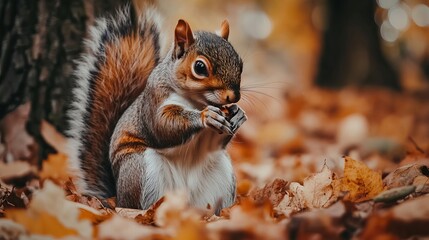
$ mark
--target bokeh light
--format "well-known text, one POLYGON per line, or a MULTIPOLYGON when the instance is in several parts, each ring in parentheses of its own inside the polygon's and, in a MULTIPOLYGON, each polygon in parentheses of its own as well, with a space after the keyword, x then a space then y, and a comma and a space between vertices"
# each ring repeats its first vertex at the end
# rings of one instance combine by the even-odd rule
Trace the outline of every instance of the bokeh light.
POLYGON ((388 42, 393 42, 397 40, 399 36, 399 30, 391 25, 389 21, 385 20, 382 24, 380 28, 380 32, 383 39, 388 42))
POLYGON ((422 4, 417 4, 412 10, 412 11, 411 15, 413 20, 416 24, 417 25, 421 27, 429 26, 429 6, 422 4))
POLYGON ((405 9, 405 6, 399 5, 397 5, 389 9, 388 14, 388 19, 391 25, 395 28, 399 30, 405 30, 408 28, 409 24, 409 20, 408 15, 405 9))

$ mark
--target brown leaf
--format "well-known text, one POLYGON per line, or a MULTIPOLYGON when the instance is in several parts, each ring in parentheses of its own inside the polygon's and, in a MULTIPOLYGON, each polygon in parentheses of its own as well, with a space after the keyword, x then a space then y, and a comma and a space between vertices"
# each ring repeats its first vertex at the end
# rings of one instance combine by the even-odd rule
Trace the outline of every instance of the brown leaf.
POLYGON ((63 135, 57 130, 56 130, 54 126, 45 120, 41 120, 40 130, 41 134, 45 141, 51 146, 59 153, 60 153, 66 154, 67 138, 63 135))
POLYGON ((17 161, 6 164, 0 161, 0 179, 6 183, 8 184, 12 184, 16 186, 24 186, 26 182, 30 179, 35 177, 36 175, 36 169, 33 165, 32 167, 28 162, 20 161, 17 161))
POLYGON ((0 219, 0 239, 25 239, 22 237, 26 235, 26 231, 23 225, 14 222, 8 219, 0 219))
POLYGON ((1 186, 0 189, 0 197, 1 201, 0 204, 0 208, 25 208, 26 206, 24 199, 21 196, 22 193, 18 195, 17 190, 15 189, 8 189, 1 186))
POLYGON ((338 202, 328 208, 316 209, 300 213, 293 215, 290 222, 287 227, 287 232, 296 239, 342 239, 340 233, 345 229, 344 225, 344 221, 341 220, 346 213, 346 208, 343 202, 338 202))
POLYGON ((419 176, 424 176, 428 177, 429 175, 429 170, 427 166, 426 165, 418 164, 408 164, 410 165, 403 166, 399 168, 392 172, 383 179, 384 184, 385 184, 387 189, 389 189, 402 186, 412 185, 415 178, 419 176))
POLYGON ((149 225, 153 225, 155 222, 155 214, 160 205, 164 202, 164 197, 163 197, 160 199, 151 206, 144 214, 140 214, 135 217, 135 220, 139 223, 149 225))
POLYGON ((341 190, 349 193, 345 197, 345 199, 354 202, 359 202, 369 200, 374 197, 383 190, 383 184, 381 174, 370 169, 363 163, 355 160, 349 157, 345 157, 345 161, 344 176, 342 180, 341 186, 341 190))
POLYGON ((31 106, 31 102, 26 102, 28 103, 23 104, 18 107, 12 112, 6 115, 0 122, 0 130, 2 133, 2 140, 7 147, 7 151, 10 155, 12 157, 11 161, 20 160, 25 160, 30 162, 33 164, 37 164, 37 159, 34 146, 35 142, 33 137, 29 135, 26 129, 26 126, 30 112, 31 106))
POLYGON ((121 217, 115 214, 113 217, 107 220, 102 223, 97 227, 98 233, 96 237, 98 239, 126 239, 130 240, 147 239, 161 239, 165 238, 167 233, 161 229, 150 226, 141 225, 130 219, 121 217))
POLYGON ((409 200, 390 209, 376 213, 369 217, 366 225, 363 229, 362 234, 358 237, 361 239, 376 239, 381 236, 395 236, 395 239, 407 239, 420 236, 429 236, 429 228, 427 227, 429 224, 429 196, 423 196, 415 199, 409 200))
POLYGON ((6 217, 13 220, 18 223, 22 224, 30 233, 50 235, 56 237, 61 237, 71 235, 78 235, 85 238, 88 238, 92 236, 92 227, 89 221, 79 219, 79 209, 75 203, 66 200, 63 190, 48 180, 49 181, 45 181, 44 188, 35 193, 33 198, 26 210, 16 209, 12 209, 6 210, 6 217))
MULTIPOLYGON (((317 208, 326 207, 336 201, 338 197, 340 192, 339 185, 339 181, 334 173, 325 164, 320 172, 312 175, 304 180, 303 185, 297 183, 292 184, 291 182, 290 190, 294 197, 294 198, 298 198, 301 203, 293 207, 299 208, 302 206, 310 208, 317 208)), ((298 199, 294 199, 295 204, 298 199)))
POLYGON ((251 192, 250 195, 257 203, 262 203, 266 201, 268 199, 271 203, 273 206, 277 206, 283 198, 287 193, 288 182, 282 179, 275 179, 274 181, 264 186, 264 188, 256 190, 251 192))
POLYGON ((429 193, 429 177, 425 176, 418 176, 414 179, 413 184, 415 187, 416 185, 416 193, 418 194, 422 194, 429 193))

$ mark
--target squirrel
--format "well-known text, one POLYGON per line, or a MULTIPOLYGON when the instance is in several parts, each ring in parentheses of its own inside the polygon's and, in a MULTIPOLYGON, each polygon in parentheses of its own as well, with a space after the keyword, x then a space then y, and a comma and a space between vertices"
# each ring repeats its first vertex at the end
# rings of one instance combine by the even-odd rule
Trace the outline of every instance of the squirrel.
POLYGON ((161 41, 162 33, 159 14, 154 6, 147 6, 138 13, 132 5, 127 5, 111 16, 99 19, 91 29, 89 38, 86 42, 87 50, 78 61, 75 72, 76 85, 73 91, 74 100, 68 114, 70 128, 68 132, 69 138, 68 153, 71 167, 77 175, 76 187, 84 194, 104 198, 116 197, 118 207, 148 209, 168 191, 180 189, 186 191, 191 205, 203 208, 211 208, 218 214, 220 210, 233 204, 235 200, 236 182, 230 157, 225 149, 239 128, 247 119, 244 111, 236 104, 240 98, 240 87, 243 61, 228 40, 230 24, 223 20, 219 34, 203 31, 192 31, 190 26, 185 20, 179 19, 174 31, 174 41, 165 56, 161 56, 161 41))

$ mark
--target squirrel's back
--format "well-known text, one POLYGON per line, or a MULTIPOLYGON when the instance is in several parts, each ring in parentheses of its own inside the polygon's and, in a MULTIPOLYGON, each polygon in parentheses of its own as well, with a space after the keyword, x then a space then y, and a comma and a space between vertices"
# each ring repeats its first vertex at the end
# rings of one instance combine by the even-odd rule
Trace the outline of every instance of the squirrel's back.
POLYGON ((90 36, 86 43, 87 51, 77 63, 76 75, 76 85, 73 91, 74 100, 68 115, 70 127, 68 134, 70 138, 68 153, 72 169, 76 171, 78 188, 84 193, 106 198, 115 195, 115 184, 110 163, 108 157, 110 140, 116 124, 123 113, 144 89, 148 77, 160 59, 160 30, 159 17, 155 9, 151 7, 146 8, 140 13, 135 13, 131 5, 120 10, 113 16, 97 20, 95 26, 91 28, 90 36))

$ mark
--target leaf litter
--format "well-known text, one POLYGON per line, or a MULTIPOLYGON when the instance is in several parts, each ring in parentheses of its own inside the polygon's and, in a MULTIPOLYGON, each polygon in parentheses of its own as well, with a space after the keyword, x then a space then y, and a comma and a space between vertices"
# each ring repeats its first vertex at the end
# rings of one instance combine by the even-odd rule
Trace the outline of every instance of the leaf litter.
POLYGON ((67 139, 46 122, 42 123, 42 135, 59 153, 47 156, 40 169, 29 161, 0 162, 0 239, 47 238, 92 239, 349 239, 396 239, 428 236, 429 212, 429 173, 428 168, 429 128, 427 121, 418 121, 413 125, 406 116, 411 116, 415 119, 425 119, 426 111, 414 111, 419 107, 406 108, 412 104, 424 108, 429 102, 406 95, 399 97, 388 92, 357 92, 347 89, 339 93, 310 89, 307 94, 312 98, 290 95, 284 102, 286 107, 284 119, 272 121, 258 121, 258 114, 251 115, 253 110, 248 110, 252 131, 243 129, 228 150, 233 158, 237 177, 237 198, 234 205, 221 211, 220 216, 213 215, 212 205, 203 210, 189 206, 185 192, 170 192, 147 210, 116 208, 115 198, 105 199, 82 195, 76 189, 73 182, 73 173, 68 170, 67 157, 63 153, 67 139), (400 123, 405 126, 395 129, 383 127, 387 122, 400 123), (388 100, 383 100, 384 107, 373 103, 382 97, 388 100))

